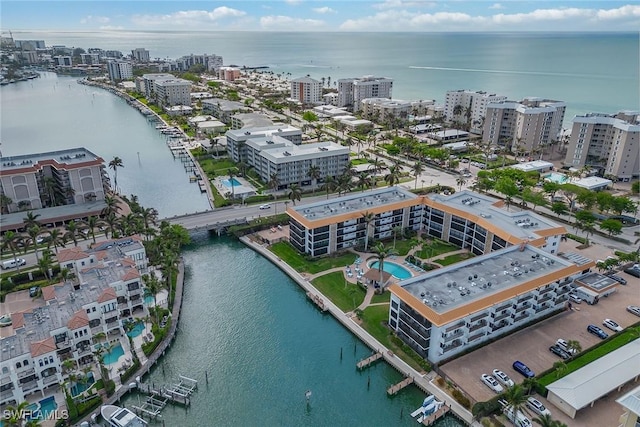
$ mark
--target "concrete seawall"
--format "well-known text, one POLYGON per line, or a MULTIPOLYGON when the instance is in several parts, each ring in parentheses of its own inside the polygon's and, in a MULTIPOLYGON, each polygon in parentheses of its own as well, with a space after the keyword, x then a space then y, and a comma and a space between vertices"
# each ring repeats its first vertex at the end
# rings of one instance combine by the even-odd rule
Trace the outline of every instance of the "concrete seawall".
MULTIPOLYGON (((432 394, 439 400, 450 406, 454 413, 469 424, 475 426, 481 425, 474 421, 471 412, 466 409, 435 385, 427 378, 397 357, 389 350, 334 304, 325 295, 324 299, 325 306, 334 317, 364 343, 374 351, 382 353, 385 361, 405 376, 413 378, 415 385, 427 394, 432 394)), ((250 240, 246 235, 239 239, 245 244, 268 259, 285 273, 307 292, 324 296, 321 292, 295 270, 264 246, 250 240)))

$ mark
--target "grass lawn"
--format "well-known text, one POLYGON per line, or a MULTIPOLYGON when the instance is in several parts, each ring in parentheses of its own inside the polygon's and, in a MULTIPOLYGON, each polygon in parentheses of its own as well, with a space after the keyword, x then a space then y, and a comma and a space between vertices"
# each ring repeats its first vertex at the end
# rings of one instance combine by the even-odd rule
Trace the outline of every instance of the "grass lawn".
POLYGON ((430 258, 460 249, 460 248, 455 245, 437 239, 433 239, 428 243, 423 244, 421 250, 415 254, 418 257, 424 259, 430 258))
POLYGON ((351 162, 352 166, 355 166, 369 163, 370 162, 366 159, 361 158, 357 159, 351 159, 351 162))
MULTIPOLYGON (((413 239, 401 239, 397 238, 396 241, 395 249, 397 252, 399 256, 406 256, 409 252, 411 249, 411 240, 413 239)), ((391 244, 387 243, 387 246, 389 246, 393 247, 393 241, 392 239, 390 243, 391 244)))
POLYGON ((374 294, 372 298, 371 303, 387 303, 387 305, 390 301, 390 292, 385 292, 382 294, 374 294))
POLYGON ((471 253, 463 253, 459 254, 454 254, 441 259, 435 260, 434 262, 442 265, 445 266, 452 264, 474 257, 475 256, 471 253))
POLYGON ((291 246, 290 242, 280 242, 270 246, 270 250, 297 271, 302 272, 307 272, 313 274, 328 270, 332 268, 345 266, 355 263, 356 255, 352 253, 346 253, 340 254, 334 257, 329 257, 313 259, 308 259, 291 246))
POLYGON ((559 375, 553 370, 540 378, 538 381, 541 385, 546 386, 567 375, 581 368, 590 363, 638 338, 638 334, 640 331, 640 327, 636 326, 625 330, 613 336, 598 346, 580 355, 575 359, 566 363, 566 370, 559 375))
POLYGON ((417 362, 415 358, 421 358, 415 352, 411 355, 407 354, 391 340, 392 334, 390 330, 385 325, 389 316, 389 310, 388 306, 370 306, 365 309, 361 315, 362 327, 386 347, 394 352, 397 357, 399 357, 417 371, 422 371, 423 369, 417 362))
POLYGON ((353 310, 359 306, 363 301, 365 296, 365 291, 358 285, 347 283, 342 272, 334 272, 318 277, 311 282, 322 294, 328 298, 344 312, 348 312, 353 310))
POLYGON ((199 159, 199 162, 203 170, 208 177, 212 178, 216 176, 224 176, 228 175, 228 170, 231 168, 235 173, 237 170, 234 162, 228 159, 199 159))

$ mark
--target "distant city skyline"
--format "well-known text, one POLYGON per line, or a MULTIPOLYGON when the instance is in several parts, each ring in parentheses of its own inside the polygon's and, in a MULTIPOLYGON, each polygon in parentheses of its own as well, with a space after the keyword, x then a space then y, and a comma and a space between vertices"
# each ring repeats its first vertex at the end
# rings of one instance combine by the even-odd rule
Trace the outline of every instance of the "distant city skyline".
POLYGON ((429 32, 530 31, 637 31, 640 27, 640 4, 628 1, 494 1, 430 1, 420 0, 344 1, 326 0, 214 1, 16 1, 3 1, 1 32, 25 30, 78 30, 91 31, 106 30, 171 31, 196 30, 263 31, 334 31, 363 32, 406 31, 429 32))

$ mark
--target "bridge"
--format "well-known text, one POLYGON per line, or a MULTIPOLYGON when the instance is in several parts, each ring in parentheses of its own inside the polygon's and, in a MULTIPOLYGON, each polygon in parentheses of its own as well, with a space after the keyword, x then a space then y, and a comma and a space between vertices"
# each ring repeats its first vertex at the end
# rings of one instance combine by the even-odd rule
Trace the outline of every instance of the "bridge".
POLYGON ((255 217, 249 213, 250 209, 238 208, 231 207, 182 215, 163 219, 174 225, 181 225, 190 232, 205 231, 215 231, 218 235, 230 226, 249 223, 248 222, 255 217))

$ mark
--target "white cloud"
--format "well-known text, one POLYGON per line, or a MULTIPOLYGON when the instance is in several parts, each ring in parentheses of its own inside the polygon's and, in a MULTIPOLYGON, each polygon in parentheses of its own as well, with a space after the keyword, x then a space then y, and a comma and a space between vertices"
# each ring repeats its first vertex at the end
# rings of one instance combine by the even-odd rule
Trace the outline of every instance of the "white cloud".
POLYGON ((498 3, 495 3, 489 7, 489 9, 500 10, 505 8, 502 4, 498 3))
POLYGON ((121 26, 107 25, 105 26, 100 26, 99 29, 102 30, 108 31, 111 30, 124 30, 125 28, 121 26))
POLYGON ((597 10, 596 17, 603 20, 614 19, 635 18, 640 17, 640 6, 636 5, 626 5, 616 9, 604 10, 597 10))
POLYGON ((297 5, 302 3, 302 0, 285 0, 285 4, 286 3, 290 5, 297 5))
POLYGON ((315 30, 326 29, 326 25, 324 21, 321 20, 311 19, 296 18, 288 16, 278 15, 273 15, 269 16, 260 17, 260 25, 262 29, 267 30, 289 31, 300 30, 312 31, 315 30))
POLYGON ((90 24, 95 23, 102 24, 106 24, 110 22, 110 18, 102 16, 95 16, 89 15, 84 18, 83 18, 79 21, 83 24, 90 24))
POLYGON ((178 11, 170 14, 158 15, 133 15, 132 22, 137 25, 143 27, 157 27, 166 28, 187 26, 191 28, 197 28, 208 24, 217 23, 222 20, 229 19, 235 19, 244 17, 246 12, 224 6, 221 6, 210 11, 202 10, 194 10, 178 11))
POLYGON ((425 1, 398 0, 386 0, 381 3, 377 3, 372 6, 373 8, 381 10, 404 8, 432 7, 436 4, 435 2, 425 1))
POLYGON ((326 7, 315 8, 311 9, 315 12, 321 14, 335 13, 337 12, 333 9, 329 7, 325 6, 326 7))

